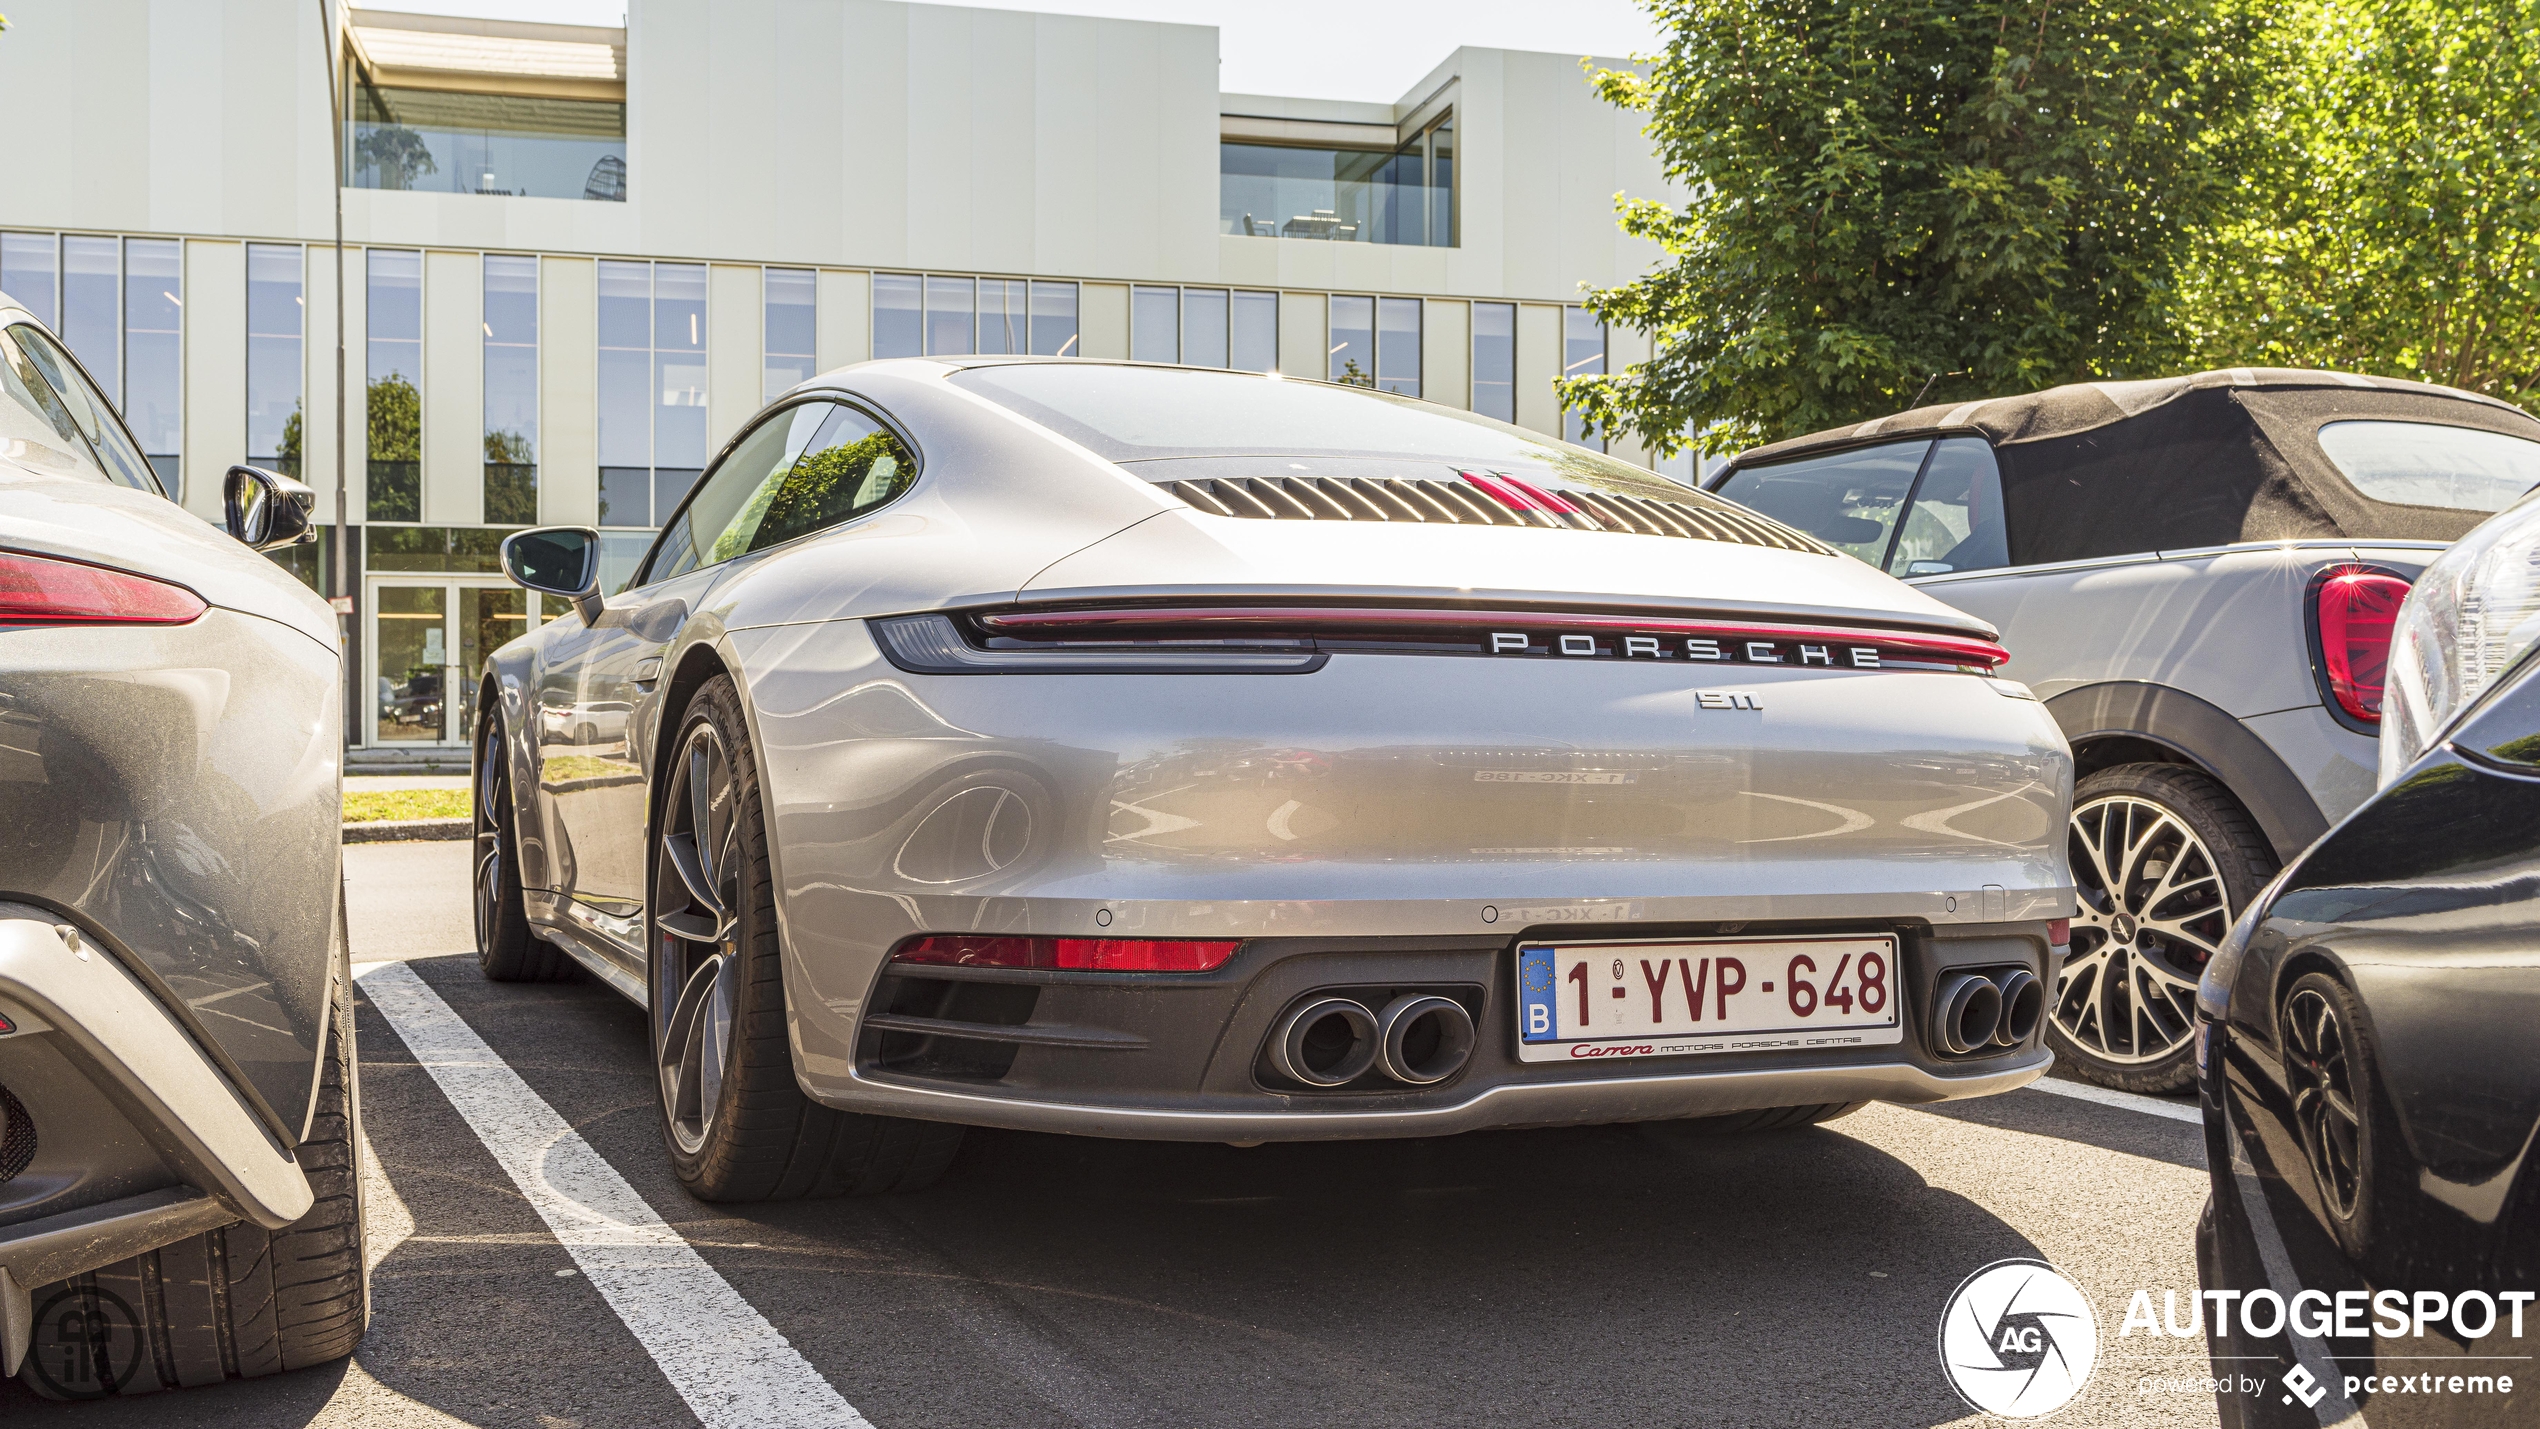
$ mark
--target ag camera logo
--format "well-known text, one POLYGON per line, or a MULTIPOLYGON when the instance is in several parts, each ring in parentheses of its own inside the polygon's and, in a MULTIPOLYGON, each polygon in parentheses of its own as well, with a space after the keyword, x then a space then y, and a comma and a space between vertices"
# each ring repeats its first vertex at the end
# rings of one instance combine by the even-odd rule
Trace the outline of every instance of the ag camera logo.
POLYGON ((1976 1411, 2008 1418, 2032 1418, 2051 1413, 2070 1403, 2088 1383, 2099 1351, 2097 1320, 2079 1288, 2046 1263, 2035 1259, 2008 1259, 1987 1265, 1964 1280, 1948 1300, 1939 1325, 1938 1346, 1943 1373, 1962 1398, 1976 1411))

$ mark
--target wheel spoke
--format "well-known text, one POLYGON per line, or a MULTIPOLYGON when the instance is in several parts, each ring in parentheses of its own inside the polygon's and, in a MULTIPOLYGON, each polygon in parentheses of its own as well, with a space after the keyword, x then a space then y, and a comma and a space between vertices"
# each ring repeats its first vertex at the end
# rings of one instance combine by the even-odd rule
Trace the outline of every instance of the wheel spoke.
POLYGON ((2081 818, 2076 816, 2075 825, 2081 843, 2098 878, 2100 889, 2114 899, 2118 884, 2114 874, 2108 866, 2105 847, 2109 836, 2109 827, 2114 818, 2113 806, 2104 806, 2099 810, 2098 829, 2095 838, 2081 818))
POLYGON ((719 945, 724 941, 726 924, 711 917, 691 912, 680 912, 656 915, 655 922, 662 930, 685 942, 712 946, 719 945))
POLYGON ((708 755, 705 740, 701 737, 692 742, 688 755, 686 776, 689 810, 689 828, 692 856, 698 859, 705 886, 711 886, 717 869, 701 862, 710 852, 704 841, 710 836, 711 818, 711 792, 708 779, 708 755))
POLYGON ((705 913, 708 923, 720 925, 728 912, 714 887, 707 869, 701 865, 699 853, 692 835, 686 832, 665 834, 662 841, 663 851, 694 904, 705 913))

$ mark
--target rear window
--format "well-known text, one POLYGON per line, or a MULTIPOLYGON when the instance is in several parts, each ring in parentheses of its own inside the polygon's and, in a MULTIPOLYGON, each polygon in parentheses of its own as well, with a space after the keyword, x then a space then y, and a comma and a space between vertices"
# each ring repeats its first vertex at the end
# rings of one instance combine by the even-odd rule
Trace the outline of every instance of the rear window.
POLYGON ((2384 503, 2484 512, 2502 511, 2540 484, 2540 443, 2499 433, 2428 423, 2385 421, 2340 421, 2324 425, 2317 434, 2322 449, 2344 478, 2366 497, 2384 503))
POLYGON ((1207 458, 1372 459, 1496 469, 1544 468, 1584 483, 1667 500, 1700 501, 1698 494, 1634 465, 1530 431, 1434 404, 1366 389, 1257 375, 1091 363, 985 365, 957 372, 951 381, 1117 463, 1179 462, 1207 458))

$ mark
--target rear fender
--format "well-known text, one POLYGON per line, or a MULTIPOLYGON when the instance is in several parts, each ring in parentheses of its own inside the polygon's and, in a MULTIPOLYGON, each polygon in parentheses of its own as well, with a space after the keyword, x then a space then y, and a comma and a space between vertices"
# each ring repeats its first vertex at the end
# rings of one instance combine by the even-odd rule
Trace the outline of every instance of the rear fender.
POLYGON ((2147 740, 2211 775, 2248 809, 2281 859, 2289 859, 2328 830, 2327 820, 2298 778, 2268 746, 2228 712, 2177 688, 2147 682, 2113 681, 2079 687, 2050 698, 2045 704, 2085 766, 2091 744, 2117 738, 2147 740))

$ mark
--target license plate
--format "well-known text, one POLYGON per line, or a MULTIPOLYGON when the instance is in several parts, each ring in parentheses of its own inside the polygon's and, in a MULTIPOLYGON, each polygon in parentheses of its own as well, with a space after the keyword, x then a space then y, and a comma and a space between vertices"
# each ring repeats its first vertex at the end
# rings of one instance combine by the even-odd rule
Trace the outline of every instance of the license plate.
POLYGON ((1714 939, 1655 942, 1523 944, 1518 951, 1519 1054, 1522 1061, 1661 1056, 1892 1044, 1902 1041, 1896 940, 1889 936, 1812 936, 1766 940, 1714 939))

